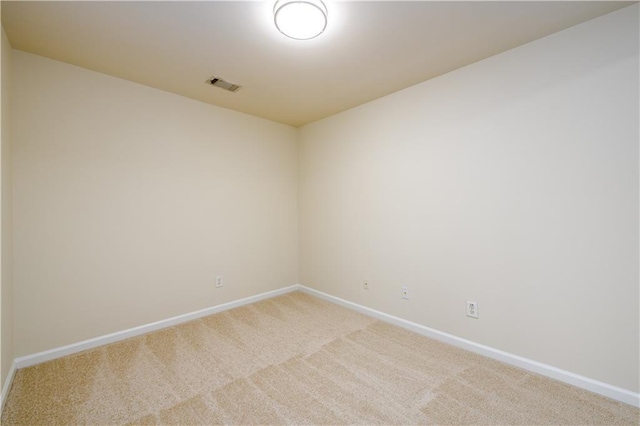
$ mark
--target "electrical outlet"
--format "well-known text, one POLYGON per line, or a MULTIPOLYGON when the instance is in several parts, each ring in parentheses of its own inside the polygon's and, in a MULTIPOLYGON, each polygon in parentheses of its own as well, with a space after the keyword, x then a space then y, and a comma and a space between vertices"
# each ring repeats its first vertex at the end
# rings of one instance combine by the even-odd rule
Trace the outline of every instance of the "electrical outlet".
POLYGON ((473 318, 478 319, 478 303, 474 301, 467 301, 467 316, 473 318))
POLYGON ((223 277, 221 276, 216 276, 216 285, 215 283, 216 288, 219 288, 223 286, 223 277))
POLYGON ((364 290, 368 290, 369 288, 369 282, 368 280, 364 280, 363 283, 363 288, 364 290))
POLYGON ((409 291, 408 287, 404 286, 402 288, 402 299, 404 299, 408 300, 409 298, 409 291))

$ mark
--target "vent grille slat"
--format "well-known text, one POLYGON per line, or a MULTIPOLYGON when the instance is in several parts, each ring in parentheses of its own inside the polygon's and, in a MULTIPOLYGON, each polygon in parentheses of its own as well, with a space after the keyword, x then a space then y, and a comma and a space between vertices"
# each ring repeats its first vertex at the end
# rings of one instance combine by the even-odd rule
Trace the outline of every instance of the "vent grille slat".
POLYGON ((235 92, 241 88, 241 86, 227 81, 218 77, 212 77, 207 80, 206 79, 206 83, 211 85, 231 92, 235 92))

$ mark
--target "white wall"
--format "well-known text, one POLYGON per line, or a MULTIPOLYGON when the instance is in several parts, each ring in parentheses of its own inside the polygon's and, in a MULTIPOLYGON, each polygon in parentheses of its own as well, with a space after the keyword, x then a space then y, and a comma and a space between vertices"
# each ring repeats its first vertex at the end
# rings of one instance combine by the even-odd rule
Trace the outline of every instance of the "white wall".
POLYGON ((163 319, 297 283, 297 129, 281 125, 19 51, 13 51, 13 127, 15 356, 21 356, 163 319), (224 276, 224 288, 215 289, 215 275, 224 276))
POLYGON ((639 388, 638 165, 639 117, 638 8, 637 4, 302 128, 299 165, 300 283, 339 297, 449 333, 636 392, 639 388), (478 301, 480 318, 476 320, 465 317, 465 301, 478 301), (410 300, 401 300, 401 285, 410 287, 410 300), (369 291, 361 289, 364 278, 371 280, 369 291))
POLYGON ((0 222, 1 243, 0 268, 1 273, 0 304, 0 387, 4 384, 14 358, 13 337, 13 294, 12 271, 12 221, 11 146, 11 124, 10 120, 11 88, 11 70, 12 50, 3 27, 1 33, 1 142, 0 157, 1 161, 0 186, 1 197, 0 222))

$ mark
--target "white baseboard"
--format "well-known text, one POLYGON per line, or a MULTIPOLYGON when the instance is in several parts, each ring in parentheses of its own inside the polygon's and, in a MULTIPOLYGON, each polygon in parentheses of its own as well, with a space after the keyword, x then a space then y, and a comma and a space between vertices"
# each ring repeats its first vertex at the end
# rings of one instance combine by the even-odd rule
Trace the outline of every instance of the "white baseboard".
MULTIPOLYGON (((30 355, 19 357, 14 360, 14 366, 18 369, 31 366, 72 354, 130 338, 161 329, 173 326, 231 309, 288 293, 298 290, 300 286, 296 284, 291 286, 267 292, 208 308, 148 324, 94 338, 30 355)), ((3 390, 2 398, 5 395, 3 390)))
POLYGON ((2 387, 0 398, 0 414, 4 408, 5 403, 13 381, 13 379, 17 370, 15 359, 12 363, 9 371, 2 387))
POLYGON ((508 364, 569 384, 640 408, 640 394, 573 373, 545 364, 474 342, 443 332, 330 295, 308 287, 296 284, 291 286, 226 303, 212 307, 137 327, 34 354, 16 358, 13 363, 2 389, 0 410, 3 407, 17 369, 31 366, 72 354, 179 324, 298 290, 395 325, 399 326, 417 333, 508 364))
POLYGON ((359 312, 417 333, 508 364, 548 377, 636 407, 640 407, 640 394, 567 371, 542 363, 480 344, 443 332, 391 315, 330 295, 308 287, 300 285, 298 289, 306 293, 359 312))

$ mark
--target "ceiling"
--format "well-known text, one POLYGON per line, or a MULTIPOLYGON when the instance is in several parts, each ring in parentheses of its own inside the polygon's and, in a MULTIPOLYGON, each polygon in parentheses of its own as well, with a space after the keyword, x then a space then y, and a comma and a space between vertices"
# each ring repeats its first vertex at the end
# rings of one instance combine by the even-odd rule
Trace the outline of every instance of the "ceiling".
POLYGON ((2 1, 2 23, 13 48, 33 53, 245 113, 294 126, 299 126, 318 120, 596 17, 635 3, 607 1, 597 2, 520 2, 348 1, 324 0, 329 10, 329 23, 326 31, 318 38, 306 41, 288 39, 277 31, 273 24, 272 1, 143 1, 139 2, 47 1, 2 1), (206 79, 215 75, 243 87, 233 93, 205 84, 206 79))

